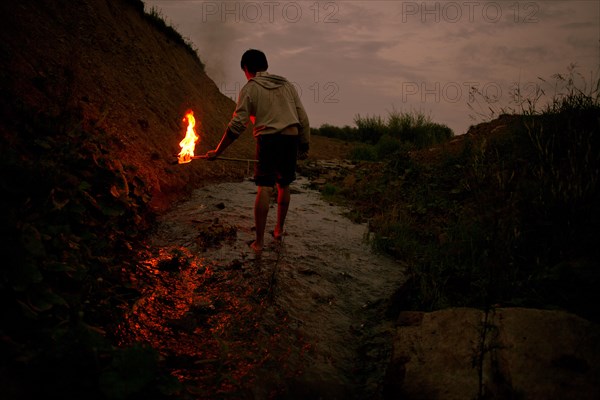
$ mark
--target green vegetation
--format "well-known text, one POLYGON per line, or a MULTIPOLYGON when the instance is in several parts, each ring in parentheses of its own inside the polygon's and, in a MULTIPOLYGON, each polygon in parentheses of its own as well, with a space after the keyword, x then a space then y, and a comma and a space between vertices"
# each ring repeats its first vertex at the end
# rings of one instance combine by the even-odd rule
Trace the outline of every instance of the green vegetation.
POLYGON ((396 153, 410 149, 420 149, 432 146, 445 141, 454 136, 452 130, 444 125, 432 122, 430 118, 419 112, 412 112, 404 113, 392 110, 385 119, 380 116, 356 116, 355 121, 356 127, 347 126, 340 128, 325 124, 318 128, 311 129, 312 134, 359 143, 351 151, 350 157, 354 160, 375 161, 393 158, 396 153))
POLYGON ((141 0, 125 0, 134 6, 143 16, 147 20, 160 32, 162 32, 168 38, 174 42, 183 45, 186 50, 193 56, 202 67, 204 70, 204 66, 198 54, 198 50, 189 38, 184 38, 171 24, 167 23, 165 17, 162 13, 161 10, 153 6, 147 11, 144 4, 141 0))
MULTIPOLYGON (((600 243, 597 236, 600 226, 600 97, 599 82, 586 92, 577 88, 570 76, 556 75, 556 79, 566 83, 566 89, 539 113, 530 106, 520 114, 502 115, 496 120, 473 127, 468 135, 440 145, 435 151, 414 151, 423 148, 403 135, 399 147, 388 130, 381 134, 369 153, 363 148, 356 158, 387 160, 383 163, 364 163, 339 181, 329 183, 337 186, 336 195, 344 197, 370 224, 373 247, 400 259, 409 267, 409 281, 399 295, 398 309, 436 310, 451 306, 468 306, 486 309, 495 306, 516 306, 563 309, 597 321, 594 305, 600 300, 597 288, 600 283, 600 243)), ((364 130, 401 125, 403 118, 390 118, 386 124, 379 117, 362 120, 364 130)))

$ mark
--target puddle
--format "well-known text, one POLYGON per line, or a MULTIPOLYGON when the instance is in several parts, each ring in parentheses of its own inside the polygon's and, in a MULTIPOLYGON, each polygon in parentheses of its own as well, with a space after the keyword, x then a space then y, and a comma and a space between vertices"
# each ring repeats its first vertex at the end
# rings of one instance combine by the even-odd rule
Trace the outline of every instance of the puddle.
POLYGON ((123 341, 141 340, 151 343, 165 358, 173 374, 186 384, 189 398, 217 398, 224 397, 258 399, 304 399, 308 398, 347 399, 378 398, 379 385, 391 350, 390 333, 391 323, 383 318, 384 304, 405 279, 402 265, 386 257, 372 253, 365 241, 366 225, 353 223, 343 215, 344 209, 323 202, 318 192, 308 189, 308 180, 302 178, 292 184, 292 195, 283 243, 278 245, 268 233, 275 226, 276 206, 274 198, 267 222, 266 248, 258 257, 246 244, 254 239, 253 207, 256 189, 252 181, 213 185, 196 190, 188 201, 176 206, 161 218, 138 273, 138 284, 142 295, 122 327, 123 341))

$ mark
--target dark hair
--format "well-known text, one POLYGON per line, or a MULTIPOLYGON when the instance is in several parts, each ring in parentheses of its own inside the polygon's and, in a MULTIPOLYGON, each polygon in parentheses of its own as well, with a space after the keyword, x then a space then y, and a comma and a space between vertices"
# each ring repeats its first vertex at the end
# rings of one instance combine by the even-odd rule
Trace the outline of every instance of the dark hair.
POLYGON ((249 49, 242 55, 241 62, 241 69, 247 68, 249 72, 254 73, 262 71, 266 71, 268 68, 268 64, 267 59, 265 55, 262 51, 254 49, 249 49))

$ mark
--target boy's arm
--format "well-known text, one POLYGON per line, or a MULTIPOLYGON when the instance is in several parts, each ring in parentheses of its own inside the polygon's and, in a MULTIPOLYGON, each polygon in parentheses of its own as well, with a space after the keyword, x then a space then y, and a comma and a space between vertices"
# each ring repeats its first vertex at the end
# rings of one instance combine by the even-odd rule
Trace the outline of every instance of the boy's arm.
POLYGON ((240 136, 234 134, 228 127, 220 141, 216 149, 208 151, 206 154, 207 159, 212 160, 216 159, 220 155, 240 136))
POLYGON ((307 159, 310 145, 310 125, 309 121, 308 116, 298 96, 297 95, 295 100, 296 104, 296 111, 299 119, 300 125, 298 129, 299 133, 299 159, 307 159))
POLYGON ((206 156, 209 160, 213 160, 224 152, 245 130, 250 120, 250 108, 251 104, 250 97, 245 90, 247 87, 245 86, 240 92, 236 108, 231 119, 228 124, 227 128, 222 137, 216 149, 207 152, 206 156))

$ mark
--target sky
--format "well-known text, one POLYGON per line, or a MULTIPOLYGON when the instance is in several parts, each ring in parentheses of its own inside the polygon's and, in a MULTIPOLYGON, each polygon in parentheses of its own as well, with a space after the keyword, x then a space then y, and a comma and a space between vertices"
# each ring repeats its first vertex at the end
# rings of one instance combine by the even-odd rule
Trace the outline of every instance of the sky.
POLYGON ((385 120, 391 113, 419 113, 451 128, 456 135, 464 134, 470 126, 497 117, 498 113, 522 109, 522 100, 528 99, 539 109, 554 96, 563 92, 564 85, 555 75, 568 76, 571 64, 577 87, 589 91, 600 72, 600 2, 565 0, 525 1, 352 1, 211 1, 189 0, 144 0, 147 11, 153 8, 195 48, 204 64, 208 75, 225 95, 235 100, 246 79, 240 67, 241 54, 249 48, 261 49, 267 55, 270 73, 284 76, 296 86, 313 128, 328 124, 336 126, 355 126, 356 117, 379 116, 385 120))

